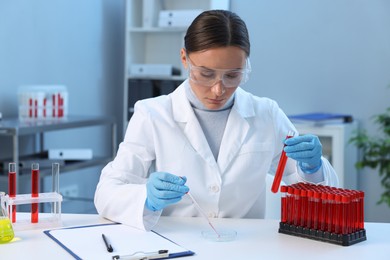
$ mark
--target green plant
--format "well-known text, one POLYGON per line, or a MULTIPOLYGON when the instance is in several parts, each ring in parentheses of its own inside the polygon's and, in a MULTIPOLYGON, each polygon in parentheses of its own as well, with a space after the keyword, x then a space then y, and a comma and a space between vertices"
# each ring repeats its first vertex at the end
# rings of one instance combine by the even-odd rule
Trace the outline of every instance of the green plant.
POLYGON ((383 135, 379 137, 373 136, 368 136, 366 130, 362 130, 357 132, 355 136, 350 139, 350 143, 355 144, 362 152, 362 158, 355 165, 357 169, 361 169, 367 167, 373 169, 378 169, 379 173, 381 177, 381 184, 385 190, 382 194, 378 204, 382 203, 386 203, 390 208, 390 108, 387 108, 385 113, 374 116, 374 122, 379 125, 379 129, 383 131, 383 135))

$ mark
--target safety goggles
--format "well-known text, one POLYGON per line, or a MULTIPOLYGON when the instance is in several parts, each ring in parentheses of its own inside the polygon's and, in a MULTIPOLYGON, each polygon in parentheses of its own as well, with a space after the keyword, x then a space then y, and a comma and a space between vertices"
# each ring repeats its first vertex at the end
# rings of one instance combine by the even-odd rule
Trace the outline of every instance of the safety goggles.
POLYGON ((245 84, 248 80, 251 69, 249 58, 246 59, 246 63, 245 68, 241 69, 211 69, 203 67, 193 65, 187 54, 188 67, 189 79, 195 83, 202 86, 207 87, 211 87, 220 81, 222 81, 224 87, 229 88, 233 88, 245 84))

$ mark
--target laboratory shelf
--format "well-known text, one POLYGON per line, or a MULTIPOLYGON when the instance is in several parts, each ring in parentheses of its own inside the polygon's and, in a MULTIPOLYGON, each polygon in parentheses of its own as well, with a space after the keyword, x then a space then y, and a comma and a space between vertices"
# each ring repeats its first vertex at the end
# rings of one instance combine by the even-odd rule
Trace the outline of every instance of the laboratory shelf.
MULTIPOLYGON (((5 136, 12 137, 12 153, 11 160, 19 166, 20 158, 21 158, 19 150, 19 138, 22 136, 26 136, 30 135, 34 136, 37 144, 35 148, 37 157, 42 161, 42 154, 45 154, 44 147, 44 133, 55 131, 88 127, 109 127, 111 130, 111 145, 112 145, 110 154, 106 156, 96 156, 88 160, 65 160, 61 166, 61 173, 67 172, 100 165, 105 164, 112 160, 115 156, 117 139, 116 130, 116 123, 114 117, 84 116, 67 116, 69 117, 58 120, 22 121, 17 118, 4 119, 0 121, 0 136, 5 136)), ((26 167, 22 167, 16 173, 17 182, 19 187, 19 182, 25 178, 30 178, 29 169, 26 167)), ((40 177, 51 176, 51 168, 49 164, 47 167, 41 167, 40 172, 40 177)), ((0 182, 7 182, 7 167, 2 167, 6 169, 0 170, 0 182)), ((31 157, 30 161, 35 158, 31 157)), ((3 162, 8 160, 2 159, 3 162)))
MULTIPOLYGON (((65 165, 60 167, 60 173, 70 172, 73 171, 85 168, 92 167, 97 165, 106 164, 112 160, 112 158, 110 157, 95 157, 89 160, 71 161, 69 161, 65 162, 65 165)), ((29 182, 31 180, 31 176, 30 169, 23 169, 19 171, 18 180, 23 183, 25 182, 29 182)), ((40 168, 40 178, 43 178, 52 176, 52 168, 50 167, 46 167, 44 168, 40 168)), ((4 170, 0 172, 0 183, 3 182, 8 182, 8 177, 7 170, 4 170)))
POLYGON ((0 123, 0 135, 26 135, 51 131, 68 129, 81 127, 85 127, 97 125, 111 124, 111 125, 115 124, 114 118, 108 117, 103 117, 81 116, 71 116, 58 120, 51 120, 43 121, 45 120, 35 121, 22 121, 17 118, 3 119, 0 123))

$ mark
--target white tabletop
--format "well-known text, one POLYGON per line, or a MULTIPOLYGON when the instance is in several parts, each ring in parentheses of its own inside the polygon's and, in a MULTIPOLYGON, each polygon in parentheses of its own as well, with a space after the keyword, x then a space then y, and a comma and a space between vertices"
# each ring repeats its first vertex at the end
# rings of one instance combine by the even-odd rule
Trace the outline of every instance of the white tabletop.
MULTIPOLYGON (((215 242, 204 239, 201 235, 201 231, 210 229, 206 221, 200 218, 180 218, 162 217, 154 230, 184 247, 195 252, 194 256, 187 257, 186 259, 286 259, 323 259, 330 260, 343 258, 354 259, 389 259, 388 252, 390 245, 390 223, 365 223, 367 234, 367 240, 347 247, 278 233, 279 220, 243 219, 212 219, 212 223, 219 229, 231 229, 237 231, 237 237, 234 241, 226 242, 215 242)), ((0 244, 0 259, 60 259, 73 259, 68 253, 38 229, 34 230, 16 231, 16 240, 6 244, 0 244)), ((96 215, 74 214, 62 214, 63 227, 78 226, 109 222, 96 215)), ((103 260, 108 258, 102 256, 103 260)))

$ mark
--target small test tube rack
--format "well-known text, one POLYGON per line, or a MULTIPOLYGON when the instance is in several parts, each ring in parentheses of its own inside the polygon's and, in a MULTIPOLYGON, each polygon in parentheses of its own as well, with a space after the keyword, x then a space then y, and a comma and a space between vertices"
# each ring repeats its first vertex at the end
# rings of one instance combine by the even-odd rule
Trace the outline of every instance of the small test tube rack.
POLYGON ((61 225, 61 203, 63 199, 61 194, 59 192, 59 163, 53 163, 52 168, 52 192, 40 193, 36 196, 31 196, 34 194, 17 194, 14 196, 5 195, 5 199, 6 207, 8 208, 10 217, 14 230, 21 230, 48 228, 59 226, 61 225), (49 203, 51 207, 50 213, 43 215, 45 216, 40 215, 38 220, 38 211, 36 214, 36 222, 33 224, 30 218, 26 219, 19 219, 19 216, 16 216, 13 211, 16 210, 16 205, 22 205, 26 204, 37 205, 42 203, 49 203))
POLYGON ((297 183, 289 186, 281 186, 281 221, 279 227, 279 233, 292 235, 347 246, 366 240, 366 232, 364 228, 364 192, 355 190, 344 189, 327 186, 304 183, 297 183))

